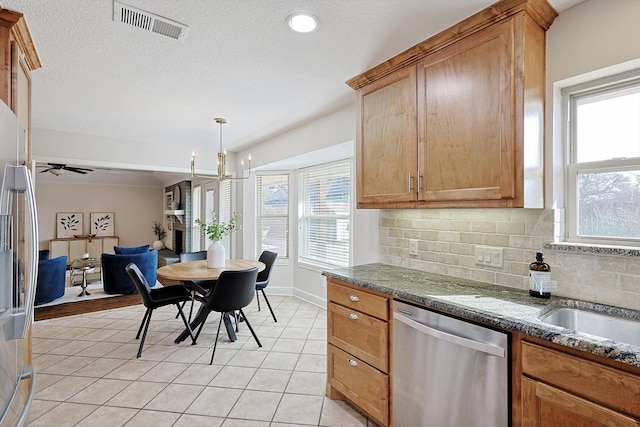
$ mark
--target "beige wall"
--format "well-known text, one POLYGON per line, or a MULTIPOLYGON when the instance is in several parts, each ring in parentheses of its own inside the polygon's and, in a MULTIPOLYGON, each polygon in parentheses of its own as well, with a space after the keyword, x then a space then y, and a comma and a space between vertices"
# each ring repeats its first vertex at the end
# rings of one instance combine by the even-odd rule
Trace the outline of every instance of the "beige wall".
POLYGON ((636 309, 640 309, 640 257, 611 256, 579 254, 568 254, 561 251, 542 249, 544 244, 553 241, 554 211, 549 209, 461 209, 457 210, 437 209, 431 210, 418 209, 414 210, 382 210, 380 216, 380 262, 491 283, 521 289, 528 289, 528 265, 535 260, 535 253, 541 250, 552 269, 551 276, 557 295, 636 309), (487 267, 475 265, 475 245, 501 247, 504 251, 504 268, 487 267), (419 255, 411 257, 408 253, 409 239, 419 239, 419 255))
POLYGON ((37 182, 35 187, 39 229, 40 249, 48 249, 48 241, 56 237, 55 221, 57 212, 83 212, 84 234, 88 234, 90 229, 89 219, 91 212, 114 212, 115 222, 115 234, 120 237, 120 244, 124 246, 132 246, 152 243, 155 239, 152 229, 153 221, 162 221, 162 213, 163 187, 152 187, 113 185, 59 184, 52 183, 37 182))

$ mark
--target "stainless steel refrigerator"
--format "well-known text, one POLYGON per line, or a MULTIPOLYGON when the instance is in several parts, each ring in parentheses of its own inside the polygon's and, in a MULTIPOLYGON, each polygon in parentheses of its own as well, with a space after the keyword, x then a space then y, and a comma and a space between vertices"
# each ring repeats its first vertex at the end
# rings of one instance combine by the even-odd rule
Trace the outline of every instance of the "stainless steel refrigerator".
POLYGON ((37 250, 38 240, 35 199, 30 173, 24 165, 26 133, 20 127, 18 119, 4 103, 0 100, 0 173, 1 180, 0 207, 0 427, 20 426, 24 423, 34 390, 34 367, 25 364, 29 344, 25 339, 32 321, 37 273, 37 250))

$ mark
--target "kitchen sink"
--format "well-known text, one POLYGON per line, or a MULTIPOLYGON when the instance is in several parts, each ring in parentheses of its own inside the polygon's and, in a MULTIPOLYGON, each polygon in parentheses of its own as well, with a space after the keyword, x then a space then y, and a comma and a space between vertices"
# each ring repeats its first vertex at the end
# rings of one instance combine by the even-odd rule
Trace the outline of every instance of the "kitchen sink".
POLYGON ((577 333, 584 333, 601 337, 623 343, 640 346, 640 319, 632 319, 619 317, 605 313, 583 309, 562 307, 554 309, 538 317, 542 322, 565 328, 570 329, 577 333))

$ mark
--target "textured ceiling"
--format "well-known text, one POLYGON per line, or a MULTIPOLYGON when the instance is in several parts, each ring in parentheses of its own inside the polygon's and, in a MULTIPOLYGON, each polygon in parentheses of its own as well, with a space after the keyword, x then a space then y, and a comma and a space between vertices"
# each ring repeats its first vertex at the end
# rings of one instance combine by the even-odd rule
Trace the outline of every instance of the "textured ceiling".
MULTIPOLYGON (((493 0, 125 0, 127 4, 185 24, 190 28, 183 42, 112 21, 113 0, 0 0, 2 7, 24 13, 44 67, 33 73, 32 125, 37 128, 152 142, 157 145, 181 143, 196 148, 217 139, 217 126, 211 118, 224 116, 229 120, 224 130, 225 146, 231 150, 244 148, 354 102, 355 94, 344 82, 372 67, 491 4, 493 0), (318 16, 321 22, 318 31, 307 35, 293 34, 285 24, 286 17, 294 11, 308 11, 318 16)), ((550 0, 560 12, 582 0, 550 0)))

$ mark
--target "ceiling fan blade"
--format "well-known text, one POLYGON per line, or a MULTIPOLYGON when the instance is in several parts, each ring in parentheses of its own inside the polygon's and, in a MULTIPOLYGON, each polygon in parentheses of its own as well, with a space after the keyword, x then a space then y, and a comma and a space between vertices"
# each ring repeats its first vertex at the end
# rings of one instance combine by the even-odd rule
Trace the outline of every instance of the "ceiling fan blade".
POLYGON ((75 167, 64 167, 63 169, 69 170, 69 171, 82 174, 87 174, 85 173, 90 172, 94 171, 92 169, 75 167))
POLYGON ((40 173, 48 172, 49 171, 53 169, 54 168, 49 167, 48 168, 40 171, 40 173))

